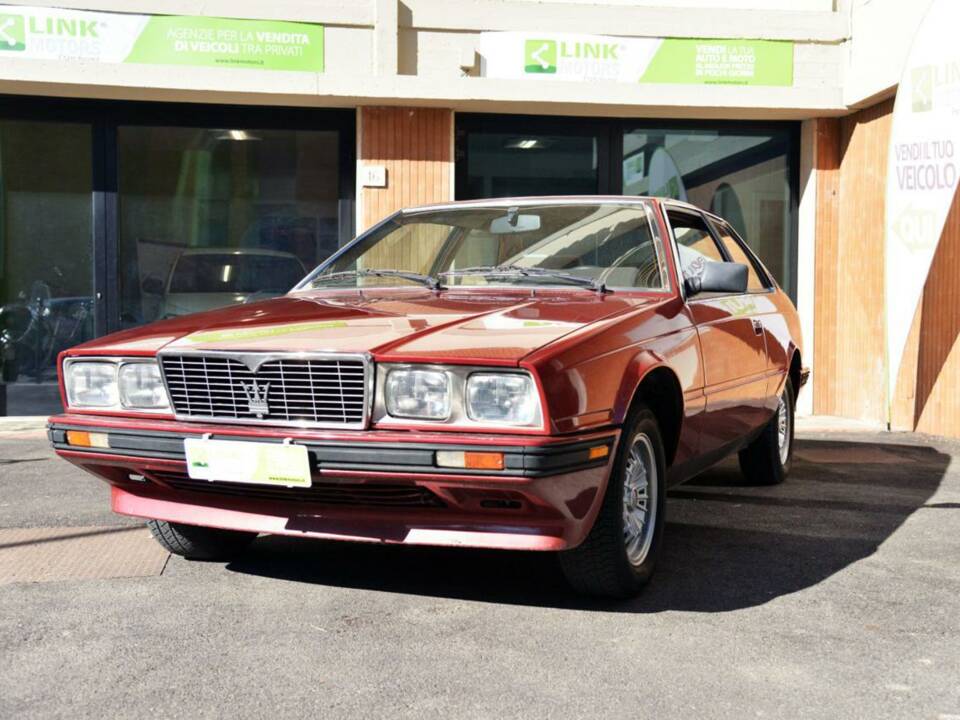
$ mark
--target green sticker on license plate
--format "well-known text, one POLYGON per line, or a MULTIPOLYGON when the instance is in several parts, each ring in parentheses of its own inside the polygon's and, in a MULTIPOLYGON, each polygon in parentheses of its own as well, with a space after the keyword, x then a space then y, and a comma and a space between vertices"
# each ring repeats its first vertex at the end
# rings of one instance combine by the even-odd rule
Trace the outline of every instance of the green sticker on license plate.
POLYGON ((290 487, 311 487, 311 477, 309 455, 306 447, 301 445, 198 439, 187 438, 184 443, 189 478, 212 481, 275 485, 290 487))

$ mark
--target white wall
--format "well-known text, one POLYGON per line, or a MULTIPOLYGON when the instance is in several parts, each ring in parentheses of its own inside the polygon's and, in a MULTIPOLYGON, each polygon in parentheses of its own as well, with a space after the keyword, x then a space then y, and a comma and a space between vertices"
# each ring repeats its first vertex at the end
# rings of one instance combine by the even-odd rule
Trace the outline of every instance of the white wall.
POLYGON ((868 105, 879 96, 890 93, 898 83, 914 34, 933 0, 852 0, 850 11, 851 38, 847 45, 847 70, 843 79, 843 99, 845 106, 856 107, 868 105))
POLYGON ((801 127, 800 150, 797 267, 797 309, 800 317, 802 341, 802 364, 812 370, 808 386, 798 397, 796 412, 801 415, 811 415, 813 406, 813 386, 816 376, 816 369, 813 364, 815 339, 814 331, 815 285, 815 253, 816 197, 817 191, 816 174, 813 170, 816 150, 816 121, 804 121, 801 127))
MULTIPOLYGON (((829 12, 833 10, 833 0, 726 0, 722 3, 715 0, 605 0, 605 4, 614 5, 716 9, 718 5, 731 9, 772 10, 806 11, 811 12, 829 12)), ((596 4, 596 0, 564 0, 565 2, 575 4, 596 4)), ((542 2, 542 0, 527 0, 531 2, 542 2)))

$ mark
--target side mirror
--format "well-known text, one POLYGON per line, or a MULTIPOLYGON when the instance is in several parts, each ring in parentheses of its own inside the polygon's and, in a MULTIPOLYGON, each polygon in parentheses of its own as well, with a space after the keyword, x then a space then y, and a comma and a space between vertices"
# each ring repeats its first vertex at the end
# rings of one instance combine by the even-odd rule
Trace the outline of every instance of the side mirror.
POLYGON ((164 290, 164 283, 159 278, 153 277, 148 277, 142 281, 142 291, 145 293, 157 295, 163 294, 164 290))
POLYGON ((737 294, 746 292, 748 284, 748 266, 739 263, 706 261, 702 273, 694 277, 685 278, 685 286, 688 297, 701 293, 722 293, 737 294))

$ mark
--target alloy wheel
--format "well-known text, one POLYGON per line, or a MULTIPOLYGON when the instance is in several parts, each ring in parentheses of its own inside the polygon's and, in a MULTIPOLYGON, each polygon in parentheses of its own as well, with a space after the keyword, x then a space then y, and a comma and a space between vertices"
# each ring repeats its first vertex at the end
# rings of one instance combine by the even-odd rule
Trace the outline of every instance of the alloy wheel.
POLYGON ((777 410, 777 426, 779 455, 781 464, 785 465, 789 457, 790 449, 790 427, 791 419, 789 411, 788 403, 785 392, 780 398, 777 410))
POLYGON ((653 446, 648 436, 642 433, 634 438, 628 454, 624 474, 623 507, 623 531, 627 557, 633 566, 639 566, 644 562, 652 544, 656 518, 657 504, 657 466, 653 446))

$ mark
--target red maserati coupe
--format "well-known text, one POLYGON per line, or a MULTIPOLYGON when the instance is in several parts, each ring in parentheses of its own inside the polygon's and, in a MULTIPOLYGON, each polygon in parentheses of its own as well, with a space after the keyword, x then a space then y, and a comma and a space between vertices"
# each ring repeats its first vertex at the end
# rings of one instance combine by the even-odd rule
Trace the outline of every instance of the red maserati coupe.
POLYGON ((736 451, 746 483, 781 483, 791 466, 795 396, 805 380, 797 314, 790 300, 729 223, 686 203, 648 197, 509 198, 435 205, 397 212, 345 246, 282 297, 165 320, 91 341, 61 354, 60 377, 65 412, 49 419, 49 435, 57 454, 111 484, 113 511, 147 519, 155 537, 168 551, 196 559, 225 559, 240 552, 261 533, 358 541, 554 551, 574 589, 619 598, 636 593, 650 577, 661 549, 666 490, 736 451))

